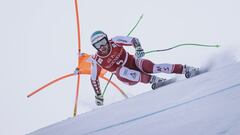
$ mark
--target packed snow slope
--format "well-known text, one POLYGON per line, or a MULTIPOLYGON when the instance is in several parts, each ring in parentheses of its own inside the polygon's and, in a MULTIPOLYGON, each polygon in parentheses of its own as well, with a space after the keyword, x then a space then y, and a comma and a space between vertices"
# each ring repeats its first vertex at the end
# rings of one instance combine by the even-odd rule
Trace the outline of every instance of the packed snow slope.
POLYGON ((41 129, 29 134, 34 135, 240 135, 240 129, 240 63, 238 62, 219 68, 189 79, 180 80, 170 85, 160 88, 157 90, 148 92, 123 101, 112 104, 84 114, 80 115, 41 129))

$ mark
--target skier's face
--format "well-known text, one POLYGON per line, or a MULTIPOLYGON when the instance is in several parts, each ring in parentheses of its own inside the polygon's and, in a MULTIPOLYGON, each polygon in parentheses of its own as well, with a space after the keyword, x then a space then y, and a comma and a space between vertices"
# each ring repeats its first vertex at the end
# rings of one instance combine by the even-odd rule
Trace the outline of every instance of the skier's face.
POLYGON ((108 42, 106 38, 104 38, 94 44, 94 47, 98 50, 104 53, 107 53, 109 50, 109 46, 108 42))

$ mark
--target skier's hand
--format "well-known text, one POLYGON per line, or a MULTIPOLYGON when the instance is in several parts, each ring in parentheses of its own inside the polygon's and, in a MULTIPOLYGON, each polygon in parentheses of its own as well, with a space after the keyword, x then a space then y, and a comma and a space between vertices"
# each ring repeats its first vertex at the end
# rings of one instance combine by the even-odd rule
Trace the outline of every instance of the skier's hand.
POLYGON ((141 58, 144 57, 145 53, 143 49, 140 47, 136 47, 136 50, 135 55, 137 58, 141 58))
POLYGON ((95 98, 95 102, 97 106, 102 106, 104 101, 103 95, 96 95, 95 98))
POLYGON ((74 75, 78 75, 79 73, 79 69, 77 67, 74 71, 74 75))

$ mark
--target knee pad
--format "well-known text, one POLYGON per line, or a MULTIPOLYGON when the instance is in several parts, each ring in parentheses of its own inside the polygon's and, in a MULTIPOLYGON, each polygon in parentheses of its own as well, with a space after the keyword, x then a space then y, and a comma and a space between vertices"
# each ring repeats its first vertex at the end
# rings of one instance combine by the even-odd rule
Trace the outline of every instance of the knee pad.
POLYGON ((137 82, 139 82, 140 81, 141 73, 138 71, 130 69, 125 67, 121 67, 119 71, 119 76, 126 79, 130 81, 137 82))

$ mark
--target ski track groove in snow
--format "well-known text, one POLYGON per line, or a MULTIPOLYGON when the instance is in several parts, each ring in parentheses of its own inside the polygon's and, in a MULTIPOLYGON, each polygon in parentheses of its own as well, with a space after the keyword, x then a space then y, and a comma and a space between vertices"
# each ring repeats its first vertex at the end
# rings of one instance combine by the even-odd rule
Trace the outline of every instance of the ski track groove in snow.
POLYGON ((236 84, 231 86, 218 90, 217 91, 200 97, 192 99, 193 100, 190 100, 174 105, 167 107, 164 109, 159 110, 152 113, 151 113, 138 117, 125 121, 118 123, 102 128, 96 130, 83 134, 84 135, 88 135, 99 132, 105 130, 115 127, 126 124, 132 122, 149 117, 156 114, 170 110, 178 107, 184 105, 197 101, 198 101, 205 98, 218 94, 224 92, 228 90, 232 90, 232 88, 239 87, 240 85, 240 83, 238 83, 236 84))

